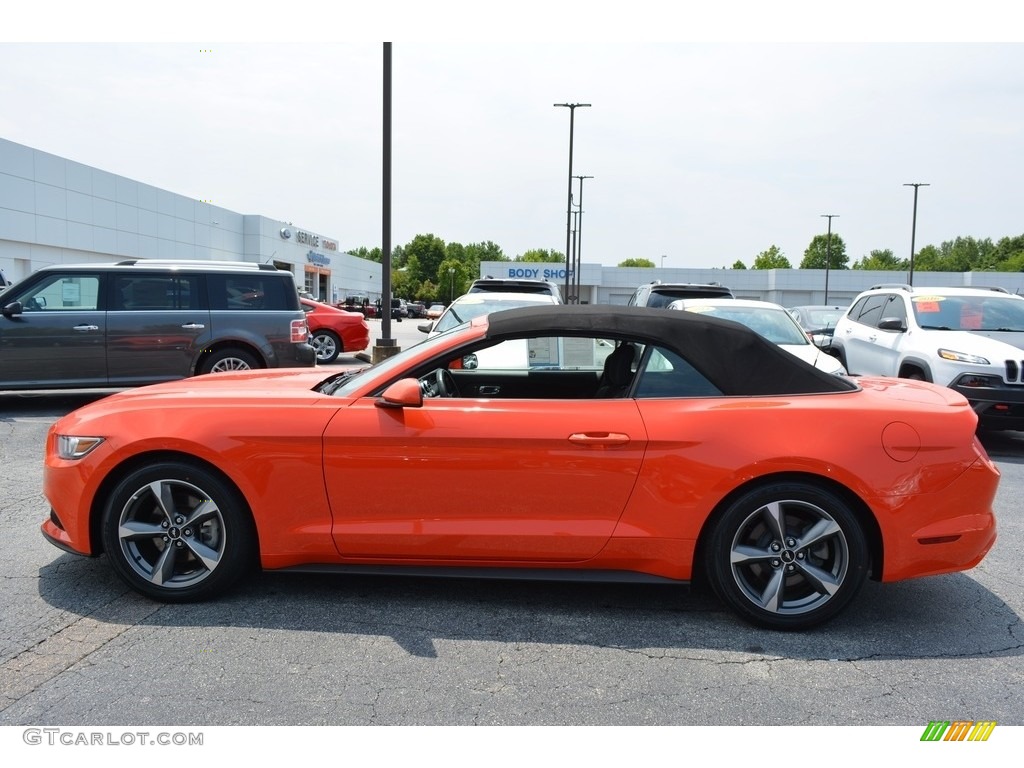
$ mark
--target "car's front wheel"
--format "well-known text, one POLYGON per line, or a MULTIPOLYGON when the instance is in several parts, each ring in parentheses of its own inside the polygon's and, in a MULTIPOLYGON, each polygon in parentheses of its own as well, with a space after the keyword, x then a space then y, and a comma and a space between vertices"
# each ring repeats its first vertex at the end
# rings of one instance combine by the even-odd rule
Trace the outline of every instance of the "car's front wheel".
POLYGON ((321 329, 313 333, 311 343, 316 353, 317 363, 331 363, 337 358, 342 350, 339 338, 336 334, 328 330, 321 329))
POLYGON ((117 575, 132 588, 148 597, 167 602, 184 602, 210 598, 223 592, 240 577, 255 559, 255 536, 248 509, 236 488, 207 469, 184 462, 161 462, 133 472, 120 481, 108 496, 103 509, 102 530, 104 549, 117 575))
POLYGON ((714 525, 708 541, 706 566, 709 580, 719 597, 744 619, 759 626, 783 630, 805 629, 829 620, 846 607, 861 588, 870 566, 866 537, 855 514, 844 501, 831 492, 810 484, 783 482, 751 490, 731 503, 714 525))
POLYGON ((260 367, 258 362, 252 354, 241 349, 227 348, 212 353, 200 364, 200 373, 204 374, 231 371, 256 369, 260 367))

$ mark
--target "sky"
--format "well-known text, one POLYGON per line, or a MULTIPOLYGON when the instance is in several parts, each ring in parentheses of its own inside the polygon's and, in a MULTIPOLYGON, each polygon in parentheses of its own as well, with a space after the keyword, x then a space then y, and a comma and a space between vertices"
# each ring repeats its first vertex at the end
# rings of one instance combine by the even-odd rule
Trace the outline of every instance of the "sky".
MULTIPOLYGON (((645 258, 665 267, 728 267, 776 245, 796 267, 814 235, 826 233, 828 213, 851 262, 878 248, 909 257, 915 182, 919 183, 916 248, 963 236, 993 239, 1024 234, 1024 44, 1005 37, 1022 28, 1009 4, 982 1, 967 18, 962 5, 908 3, 904 15, 865 3, 854 18, 823 18, 817 27, 749 12, 758 6, 726 3, 715 18, 697 17, 684 2, 669 20, 661 3, 620 5, 621 18, 602 17, 584 4, 525 4, 516 19, 487 17, 487 4, 439 3, 439 16, 427 19, 421 6, 394 6, 396 19, 328 15, 300 1, 284 19, 280 6, 253 1, 245 6, 261 23, 240 24, 228 5, 184 3, 176 17, 120 26, 75 17, 77 5, 49 16, 44 2, 18 25, 24 37, 0 44, 0 134, 3 138, 245 214, 261 214, 337 240, 341 248, 379 247, 382 239, 383 43, 392 44, 392 245, 403 245, 420 233, 463 244, 493 241, 511 258, 530 249, 566 250, 570 112, 555 103, 587 103, 574 111, 572 174, 582 177, 581 260, 612 266, 627 258, 645 258), (679 42, 644 40, 676 31, 679 42)), ((819 3, 782 3, 794 20, 821 13, 819 3)))

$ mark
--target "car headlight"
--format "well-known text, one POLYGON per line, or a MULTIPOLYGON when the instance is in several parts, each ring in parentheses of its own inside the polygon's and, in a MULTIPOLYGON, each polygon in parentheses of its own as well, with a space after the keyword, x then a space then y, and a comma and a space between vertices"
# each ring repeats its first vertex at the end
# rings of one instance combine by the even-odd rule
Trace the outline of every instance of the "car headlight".
POLYGON ((103 442, 104 438, 101 437, 58 435, 57 440, 57 453, 60 458, 68 460, 77 460, 82 458, 103 442))
POLYGON ((989 365, 990 361, 983 357, 946 349, 938 349, 938 356, 945 360, 972 364, 989 365))

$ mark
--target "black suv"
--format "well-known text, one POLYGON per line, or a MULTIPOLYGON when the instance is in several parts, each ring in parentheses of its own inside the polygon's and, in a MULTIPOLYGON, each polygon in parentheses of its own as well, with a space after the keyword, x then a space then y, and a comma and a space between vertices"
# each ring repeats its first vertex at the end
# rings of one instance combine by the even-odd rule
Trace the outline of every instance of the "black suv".
POLYGON ((27 389, 137 386, 217 371, 315 365, 315 352, 308 342, 308 329, 291 272, 264 263, 130 260, 112 264, 59 265, 42 268, 3 293, 0 307, 0 389, 27 389))
POLYGON ((626 304, 632 306, 666 308, 674 301, 679 299, 702 298, 736 298, 730 289, 717 283, 700 284, 696 283, 663 283, 657 281, 639 286, 626 304))

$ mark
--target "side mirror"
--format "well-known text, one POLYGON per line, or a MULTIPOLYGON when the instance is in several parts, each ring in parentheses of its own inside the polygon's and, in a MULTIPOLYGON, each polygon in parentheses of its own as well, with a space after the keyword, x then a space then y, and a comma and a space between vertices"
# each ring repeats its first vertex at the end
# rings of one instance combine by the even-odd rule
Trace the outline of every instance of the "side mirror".
POLYGON ((15 301, 5 305, 2 310, 2 315, 9 318, 15 315, 19 315, 23 313, 23 304, 19 301, 15 301))
POLYGON ((901 318, 890 317, 880 319, 877 327, 881 330, 898 331, 903 332, 907 330, 905 323, 901 318))
POLYGON ((434 324, 431 322, 426 323, 422 323, 417 326, 419 331, 429 334, 432 329, 434 324))
POLYGON ((383 408, 389 408, 422 407, 423 403, 422 391, 418 379, 408 378, 399 380, 388 387, 375 402, 375 406, 383 408))

